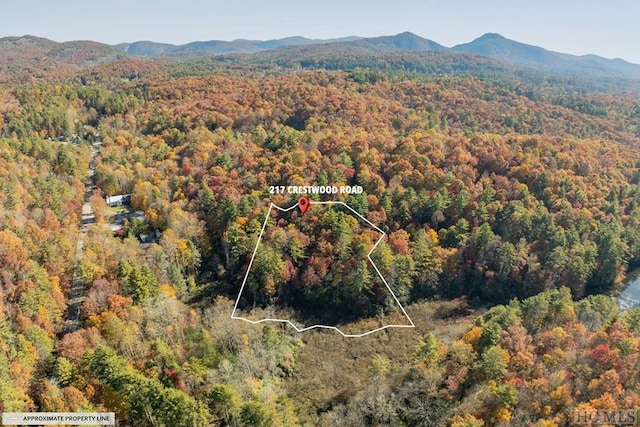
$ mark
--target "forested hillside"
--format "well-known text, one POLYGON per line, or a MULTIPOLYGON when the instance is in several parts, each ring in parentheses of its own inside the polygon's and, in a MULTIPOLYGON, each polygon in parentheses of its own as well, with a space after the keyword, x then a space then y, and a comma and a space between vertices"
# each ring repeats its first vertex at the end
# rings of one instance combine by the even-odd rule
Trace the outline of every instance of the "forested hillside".
MULTIPOLYGON (((640 407, 637 376, 640 311, 620 313, 610 297, 595 294, 611 291, 640 260, 640 106, 636 92, 617 85, 617 91, 602 90, 607 84, 514 76, 497 80, 487 75, 437 76, 359 68, 348 71, 278 71, 268 64, 262 69, 251 64, 125 60, 79 71, 67 70, 26 85, 17 80, 0 87, 0 268, 2 316, 0 320, 0 411, 113 411, 126 426, 454 425, 565 425, 573 408, 620 409, 640 407), (387 330, 359 339, 347 339, 330 330, 298 333, 279 323, 254 325, 229 318, 270 205, 293 206, 300 195, 271 194, 270 185, 362 185, 363 194, 321 197, 347 203, 388 235, 371 255, 415 323, 416 329, 387 330), (96 188, 91 202, 97 223, 88 229, 79 268, 85 288, 79 331, 63 334, 91 144, 98 137, 102 142, 95 171, 96 188), (131 194, 131 208, 108 207, 104 197, 131 194), (121 230, 108 227, 123 216, 121 230)), ((253 298, 242 303, 267 308, 274 294, 284 296, 275 311, 302 311, 373 329, 380 313, 366 304, 381 298, 362 257, 375 241, 346 214, 309 210, 308 225, 272 218, 283 230, 264 236, 269 249, 256 258, 253 298), (365 301, 359 307, 345 303, 345 295, 365 301)))

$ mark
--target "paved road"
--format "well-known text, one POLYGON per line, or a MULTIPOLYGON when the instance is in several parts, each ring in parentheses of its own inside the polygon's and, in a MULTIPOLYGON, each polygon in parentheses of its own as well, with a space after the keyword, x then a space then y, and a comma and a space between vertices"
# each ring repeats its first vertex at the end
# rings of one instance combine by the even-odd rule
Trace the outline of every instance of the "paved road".
POLYGON ((95 223, 95 218, 89 200, 93 192, 94 184, 95 160, 101 146, 101 142, 94 142, 91 156, 90 165, 85 183, 84 201, 82 209, 82 218, 80 223, 75 256, 73 277, 68 306, 67 316, 65 322, 65 326, 62 335, 68 334, 77 330, 79 326, 80 309, 83 301, 84 285, 80 273, 79 264, 82 258, 84 241, 87 232, 88 226, 95 223))

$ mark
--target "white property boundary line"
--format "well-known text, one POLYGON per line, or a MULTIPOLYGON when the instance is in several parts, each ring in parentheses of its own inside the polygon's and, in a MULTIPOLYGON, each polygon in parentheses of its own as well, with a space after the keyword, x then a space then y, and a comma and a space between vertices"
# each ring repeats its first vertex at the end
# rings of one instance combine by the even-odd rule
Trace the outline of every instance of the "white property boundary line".
POLYGON ((274 322, 287 323, 293 327, 298 333, 317 328, 335 330, 345 337, 361 337, 389 328, 415 328, 415 325, 409 316, 391 288, 371 258, 371 254, 386 235, 382 230, 366 218, 345 203, 340 201, 310 201, 310 204, 322 205, 337 204, 344 206, 363 220, 381 234, 379 238, 367 255, 369 261, 387 288, 405 316, 409 320, 409 325, 386 325, 361 334, 346 334, 336 327, 327 325, 318 324, 302 328, 298 328, 295 324, 288 320, 284 319, 267 318, 258 320, 253 320, 243 317, 234 315, 235 313, 248 278, 254 260, 273 207, 282 212, 288 212, 298 207, 298 203, 290 207, 285 209, 271 203, 267 213, 257 242, 255 247, 231 315, 231 319, 243 320, 250 323, 255 324, 266 322, 274 322))

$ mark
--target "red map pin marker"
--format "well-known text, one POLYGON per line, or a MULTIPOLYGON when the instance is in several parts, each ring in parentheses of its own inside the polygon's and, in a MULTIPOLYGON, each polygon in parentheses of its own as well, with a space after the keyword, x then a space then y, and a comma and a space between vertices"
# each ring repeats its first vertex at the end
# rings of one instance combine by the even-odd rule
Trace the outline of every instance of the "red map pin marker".
POLYGON ((310 205, 310 200, 308 197, 304 196, 302 197, 300 197, 298 201, 298 206, 302 214, 305 214, 307 210, 310 205))

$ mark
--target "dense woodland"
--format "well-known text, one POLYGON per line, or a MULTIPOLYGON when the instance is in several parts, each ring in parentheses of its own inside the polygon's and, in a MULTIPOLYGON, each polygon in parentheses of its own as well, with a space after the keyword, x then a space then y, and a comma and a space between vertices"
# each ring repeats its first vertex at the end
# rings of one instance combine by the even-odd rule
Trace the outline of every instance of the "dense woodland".
MULTIPOLYGON (((640 310, 619 311, 609 294, 640 261, 640 104, 637 92, 603 83, 567 82, 533 76, 447 76, 416 74, 419 70, 343 67, 348 71, 258 68, 230 60, 176 63, 124 60, 87 69, 54 70, 43 78, 15 79, 0 88, 0 411, 113 411, 126 426, 358 426, 375 425, 478 426, 507 425, 563 426, 574 409, 640 408, 640 310), (229 318, 270 204, 295 205, 298 195, 269 195, 269 185, 361 185, 364 194, 322 197, 346 202, 389 235, 371 254, 416 325, 415 329, 390 329, 358 339, 342 338, 334 330, 299 333, 277 323, 254 325, 229 318), (92 204, 98 223, 88 229, 79 268, 86 288, 79 331, 62 334, 73 271, 84 189, 92 141, 101 138, 92 204), (106 224, 115 211, 106 207, 103 197, 131 193, 131 209, 144 212, 144 220, 128 221, 122 235, 115 235, 106 224), (142 244, 141 236, 158 230, 159 240, 142 244)), ((364 256, 377 238, 341 210, 310 210, 304 222, 294 213, 267 233, 250 282, 251 299, 242 303, 266 308, 277 294, 279 311, 368 327, 389 308, 364 256)))

